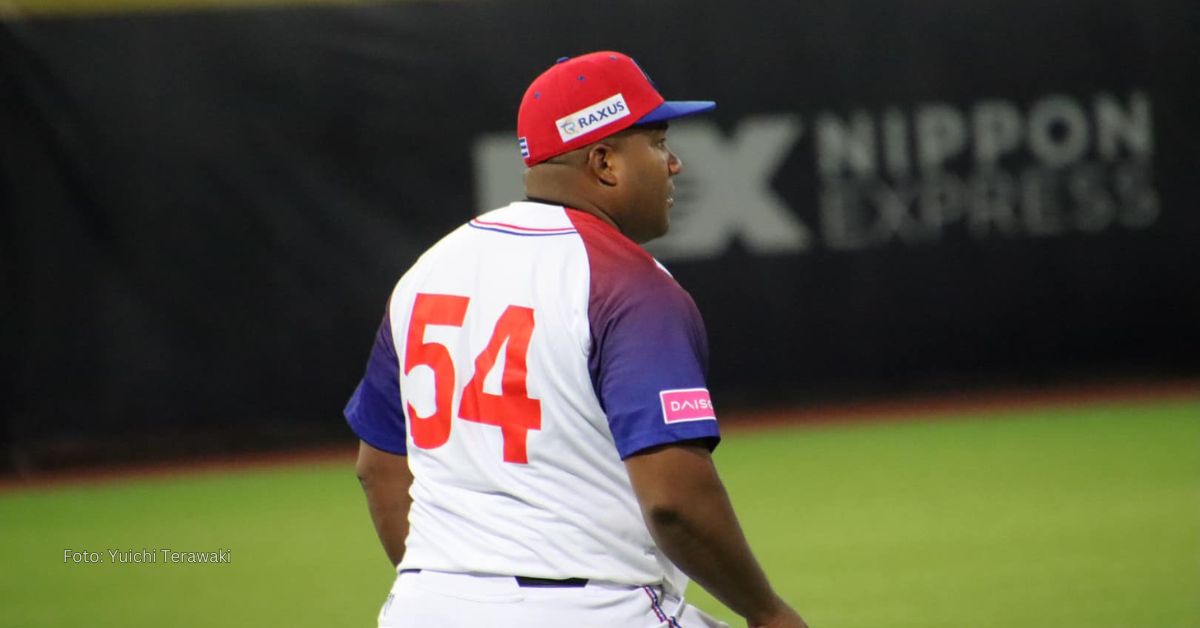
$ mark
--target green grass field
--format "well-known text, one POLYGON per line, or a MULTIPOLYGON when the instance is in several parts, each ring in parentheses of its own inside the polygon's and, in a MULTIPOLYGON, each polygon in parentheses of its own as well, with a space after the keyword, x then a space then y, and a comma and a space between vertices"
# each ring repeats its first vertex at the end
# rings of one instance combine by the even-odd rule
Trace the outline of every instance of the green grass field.
MULTIPOLYGON (((779 588, 816 628, 1029 628, 1200 628, 1200 400, 982 414, 950 420, 841 425, 737 433, 727 436, 716 456, 752 543, 779 588)), ((154 626, 289 627, 370 626, 391 581, 391 571, 375 540, 349 463, 182 477, 134 479, 120 484, 0 492, 0 627, 154 626), (202 551, 230 548, 231 565, 110 565, 105 549, 163 548, 202 551), (104 564, 63 564, 63 549, 99 551, 104 564)), ((691 600, 737 626, 733 616, 693 587, 691 600)))

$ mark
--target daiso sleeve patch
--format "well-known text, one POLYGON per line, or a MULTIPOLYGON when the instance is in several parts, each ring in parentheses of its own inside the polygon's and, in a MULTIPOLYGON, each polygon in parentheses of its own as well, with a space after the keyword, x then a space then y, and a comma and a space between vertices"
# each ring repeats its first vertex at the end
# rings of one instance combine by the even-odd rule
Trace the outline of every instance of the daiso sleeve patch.
POLYGON ((716 421, 715 408, 714 409, 708 389, 702 388, 693 388, 695 389, 671 390, 661 391, 659 395, 661 400, 664 422, 669 424, 693 421, 716 421))

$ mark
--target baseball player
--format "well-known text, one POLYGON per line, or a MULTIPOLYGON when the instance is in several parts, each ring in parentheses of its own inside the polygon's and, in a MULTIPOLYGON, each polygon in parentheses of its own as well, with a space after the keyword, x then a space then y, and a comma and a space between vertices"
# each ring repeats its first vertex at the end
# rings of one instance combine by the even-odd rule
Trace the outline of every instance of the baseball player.
POLYGON ((449 234, 422 255, 394 288, 361 382, 346 407, 346 419, 361 441, 357 470, 378 535, 398 575, 378 618, 381 628, 694 627, 723 625, 683 601, 689 575, 754 627, 795 628, 806 624, 772 589, 747 544, 709 454, 720 440, 715 413, 706 385, 707 339, 701 318, 689 294, 639 245, 666 233, 680 159, 666 146, 667 121, 714 109, 708 101, 666 102, 631 57, 608 51, 561 59, 532 82, 520 105, 517 124, 527 198, 479 216, 449 234))

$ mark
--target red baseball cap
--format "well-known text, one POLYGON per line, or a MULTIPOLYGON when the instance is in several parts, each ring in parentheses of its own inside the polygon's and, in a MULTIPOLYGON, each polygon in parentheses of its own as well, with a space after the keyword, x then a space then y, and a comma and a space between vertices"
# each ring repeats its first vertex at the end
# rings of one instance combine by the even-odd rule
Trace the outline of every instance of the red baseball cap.
POLYGON ((564 57, 536 78, 526 91, 520 105, 517 124, 518 144, 526 165, 531 166, 558 155, 574 150, 635 125, 664 121, 711 110, 717 105, 711 101, 666 101, 657 91, 648 77, 631 57, 617 52, 599 51, 572 58, 564 57))

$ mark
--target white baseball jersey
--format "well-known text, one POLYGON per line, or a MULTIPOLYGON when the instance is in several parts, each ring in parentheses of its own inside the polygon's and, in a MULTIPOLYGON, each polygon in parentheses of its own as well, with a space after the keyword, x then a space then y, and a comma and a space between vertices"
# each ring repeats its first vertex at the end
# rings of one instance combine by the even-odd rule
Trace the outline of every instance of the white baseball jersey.
POLYGON ((414 478, 406 552, 399 569, 554 578, 582 578, 634 585, 658 584, 680 593, 687 580, 656 546, 645 525, 622 459, 650 447, 701 438, 714 447, 720 436, 705 381, 707 346, 703 323, 692 299, 650 255, 606 222, 590 214, 553 204, 525 201, 494 210, 458 228, 427 251, 399 281, 393 293, 363 379, 346 407, 347 422, 362 440, 382 450, 407 456, 414 478))

